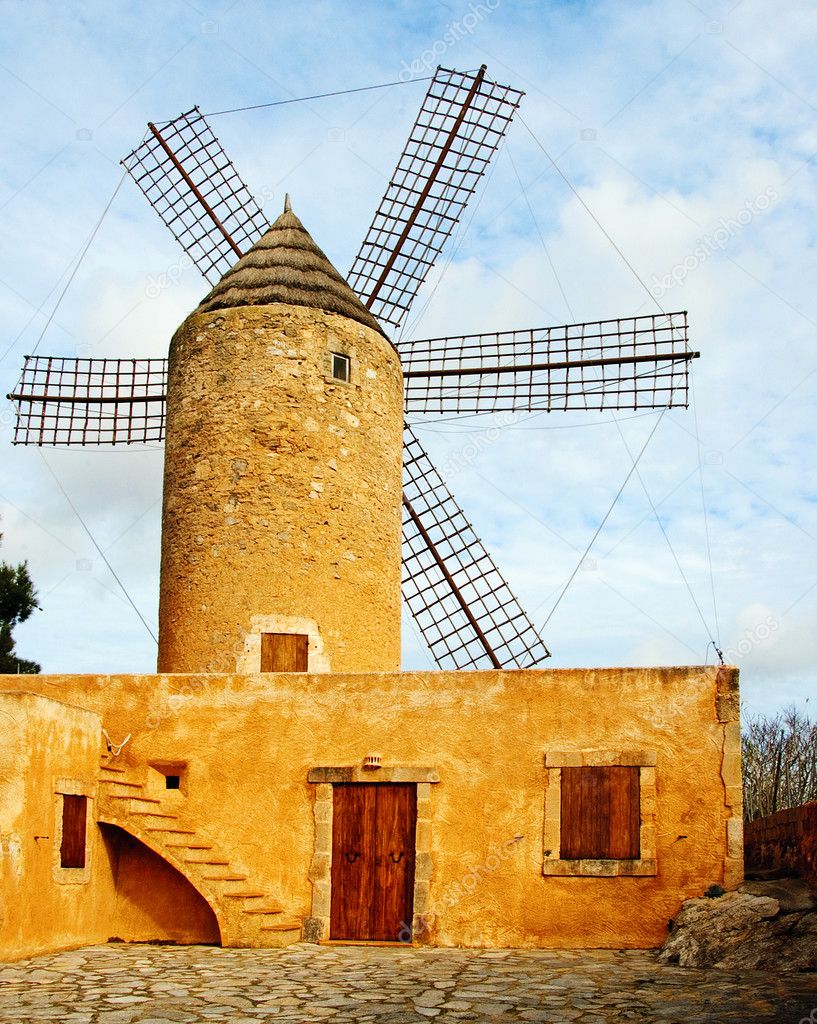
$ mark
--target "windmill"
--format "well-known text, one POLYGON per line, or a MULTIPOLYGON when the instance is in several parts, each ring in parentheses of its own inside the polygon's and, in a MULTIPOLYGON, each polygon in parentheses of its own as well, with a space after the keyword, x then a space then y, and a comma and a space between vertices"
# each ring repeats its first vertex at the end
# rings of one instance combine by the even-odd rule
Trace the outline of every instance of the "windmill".
MULTIPOLYGON (((689 363, 696 355, 688 346, 686 312, 625 317, 588 323, 397 342, 404 384, 404 414, 646 409, 686 405, 689 363)), ((476 73, 437 68, 402 153, 346 280, 381 331, 398 329, 466 209, 512 121, 524 93, 488 79, 484 64, 476 73)), ((440 669, 530 668, 550 654, 408 423, 404 435, 402 514, 402 590, 404 599, 440 669)), ((170 122, 149 125, 145 140, 123 160, 124 166, 189 257, 214 286, 270 228, 264 216, 197 106, 170 122)), ((10 398, 18 408, 14 444, 65 446, 164 441, 168 370, 164 359, 93 359, 32 356, 25 359, 21 380, 10 398)))

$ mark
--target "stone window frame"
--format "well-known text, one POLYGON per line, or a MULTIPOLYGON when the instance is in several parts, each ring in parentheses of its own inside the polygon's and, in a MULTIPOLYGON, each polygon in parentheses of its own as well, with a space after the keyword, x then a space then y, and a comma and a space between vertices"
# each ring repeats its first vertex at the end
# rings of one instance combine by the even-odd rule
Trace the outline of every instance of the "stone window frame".
POLYGON ((346 353, 330 351, 330 355, 331 373, 333 380, 343 384, 348 384, 352 382, 351 365, 351 356, 346 353), (346 376, 337 376, 335 364, 336 360, 340 360, 345 372, 346 376))
POLYGON ((56 778, 54 786, 53 812, 54 816, 52 854, 52 875, 57 884, 84 885, 89 883, 91 878, 93 853, 92 834, 92 826, 95 820, 94 810, 95 784, 71 778, 56 778), (67 795, 86 796, 85 851, 85 866, 81 868, 61 867, 61 854, 63 823, 63 798, 67 795))
POLYGON ((545 816, 543 843, 543 875, 549 877, 586 877, 657 876, 656 837, 656 752, 647 750, 615 750, 607 748, 547 752, 544 758, 546 777, 545 816), (640 857, 636 859, 588 859, 572 860, 562 859, 560 855, 561 833, 561 769, 571 767, 603 767, 608 766, 639 767, 640 839, 640 857))
POLYGON ((311 916, 304 921, 303 941, 317 943, 329 938, 331 919, 332 844, 333 824, 333 786, 342 783, 416 783, 417 795, 417 811, 415 833, 415 870, 412 915, 412 941, 406 945, 416 945, 425 935, 425 919, 430 903, 430 886, 432 875, 431 836, 431 787, 441 781, 436 769, 423 766, 385 766, 374 770, 355 766, 315 767, 308 772, 307 781, 315 787, 315 797, 313 810, 315 827, 315 846, 308 876, 312 886, 311 916))
POLYGON ((262 633, 304 634, 308 636, 307 673, 327 673, 331 671, 331 666, 317 622, 307 617, 270 614, 268 615, 253 615, 250 620, 251 631, 245 634, 241 651, 236 660, 236 671, 240 674, 253 675, 261 672, 261 655, 262 633))
POLYGON ((344 388, 353 387, 353 365, 355 361, 354 348, 347 342, 330 333, 327 339, 327 346, 324 358, 324 379, 327 384, 340 386, 344 388), (349 362, 349 379, 345 380, 335 377, 333 371, 333 355, 345 356, 349 362))

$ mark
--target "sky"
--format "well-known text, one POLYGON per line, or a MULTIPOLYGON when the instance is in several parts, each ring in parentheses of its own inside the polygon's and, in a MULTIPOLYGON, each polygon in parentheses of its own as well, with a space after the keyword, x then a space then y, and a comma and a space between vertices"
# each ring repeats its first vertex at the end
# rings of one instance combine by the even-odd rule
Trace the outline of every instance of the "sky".
MULTIPOLYGON (((347 272, 389 178, 436 64, 468 71, 486 63, 490 78, 526 91, 520 112, 457 237, 417 298, 403 337, 425 337, 533 327, 688 309, 691 346, 696 350, 690 408, 658 412, 520 414, 516 417, 421 417, 414 428, 552 652, 548 667, 698 664, 715 661, 713 640, 740 669, 745 711, 770 714, 791 703, 811 709, 817 657, 817 374, 815 261, 817 220, 817 15, 808 1, 518 2, 511 0, 264 2, 245 0, 50 3, 1 0, 0 78, 4 126, 0 167, 0 394, 13 390, 25 354, 163 357, 175 329, 209 289, 130 180, 124 180, 81 263, 77 257, 121 180, 120 160, 141 140, 148 120, 166 120, 197 104, 204 113, 393 82, 390 88, 212 117, 210 124, 271 221, 290 192, 295 210, 340 271, 347 272), (617 500, 632 461, 652 432, 646 451, 617 500)), ((160 447, 59 450, 12 446, 14 408, 0 400, 0 559, 28 562, 42 608, 16 630, 18 651, 50 672, 151 672, 157 614, 162 457, 160 447), (142 617, 138 616, 90 538, 94 538, 142 617)), ((409 618, 404 628, 404 668, 434 667, 409 618)))

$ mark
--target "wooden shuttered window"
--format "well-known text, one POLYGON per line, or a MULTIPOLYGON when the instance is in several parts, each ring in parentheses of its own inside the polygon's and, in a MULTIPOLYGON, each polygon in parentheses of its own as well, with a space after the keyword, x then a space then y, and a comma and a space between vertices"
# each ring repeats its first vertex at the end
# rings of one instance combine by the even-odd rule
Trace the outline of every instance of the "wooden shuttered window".
POLYGON ((87 798, 84 796, 64 794, 62 798, 62 838, 60 850, 60 864, 62 868, 84 868, 86 856, 86 834, 87 798))
POLYGON ((308 672, 308 634, 263 633, 261 637, 261 672, 308 672))
POLYGON ((638 767, 601 766, 597 767, 565 767, 561 769, 561 798, 560 859, 638 859, 640 854, 640 771, 638 767))

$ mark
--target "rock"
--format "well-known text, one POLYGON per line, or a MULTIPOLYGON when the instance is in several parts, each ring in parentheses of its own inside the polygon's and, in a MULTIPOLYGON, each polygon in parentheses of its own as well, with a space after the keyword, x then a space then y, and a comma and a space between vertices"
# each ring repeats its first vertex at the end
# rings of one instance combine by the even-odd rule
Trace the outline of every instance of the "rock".
MULTIPOLYGON (((817 913, 809 911, 786 912, 782 910, 781 901, 769 895, 757 895, 751 892, 738 891, 716 898, 693 899, 685 902, 674 923, 673 930, 659 953, 659 961, 689 967, 712 967, 738 970, 763 969, 779 972, 817 969, 817 913)), ((798 902, 789 891, 784 891, 783 906, 798 902)))

